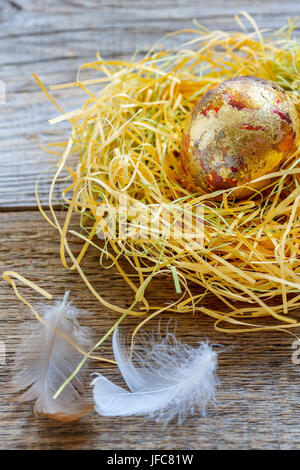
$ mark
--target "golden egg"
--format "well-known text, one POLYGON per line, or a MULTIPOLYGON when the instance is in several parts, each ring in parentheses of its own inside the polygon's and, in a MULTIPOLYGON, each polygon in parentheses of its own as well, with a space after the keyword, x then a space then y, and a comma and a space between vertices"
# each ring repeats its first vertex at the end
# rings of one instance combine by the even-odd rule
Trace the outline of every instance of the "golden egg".
MULTIPOLYGON (((241 76, 229 79, 211 88, 198 102, 190 115, 182 138, 181 157, 184 174, 184 180, 187 187, 194 191, 201 189, 207 192, 232 188, 236 186, 246 185, 251 181, 276 170, 284 160, 295 150, 299 127, 298 115, 293 102, 282 88, 272 82, 252 76, 241 76)), ((242 198, 253 192, 249 188, 241 187, 232 192, 236 198, 242 198)), ((260 189, 266 186, 266 180, 252 184, 252 188, 260 189)))

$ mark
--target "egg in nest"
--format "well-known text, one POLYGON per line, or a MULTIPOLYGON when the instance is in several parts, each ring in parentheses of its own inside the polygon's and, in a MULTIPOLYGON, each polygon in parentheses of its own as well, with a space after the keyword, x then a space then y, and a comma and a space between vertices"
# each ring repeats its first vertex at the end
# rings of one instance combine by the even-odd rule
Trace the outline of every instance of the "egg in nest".
MULTIPOLYGON (((282 88, 272 82, 253 76, 238 76, 225 81, 211 88, 198 102, 190 115, 182 138, 181 155, 185 184, 190 190, 195 191, 201 189, 208 192, 232 188, 236 186, 248 185, 234 190, 232 194, 238 198, 244 198, 253 192, 247 183, 276 170, 285 159, 295 151, 299 128, 298 114, 292 101, 282 88)), ((266 180, 251 184, 251 188, 261 189, 266 186, 266 180)))

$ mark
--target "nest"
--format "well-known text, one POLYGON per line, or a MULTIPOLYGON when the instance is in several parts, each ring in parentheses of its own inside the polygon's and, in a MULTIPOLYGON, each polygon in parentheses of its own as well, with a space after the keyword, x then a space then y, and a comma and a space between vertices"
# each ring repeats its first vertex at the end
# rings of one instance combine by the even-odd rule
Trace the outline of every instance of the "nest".
POLYGON ((81 69, 94 69, 99 77, 51 87, 66 94, 69 87, 78 87, 86 93, 87 100, 80 109, 65 113, 39 79, 35 77, 47 95, 62 114, 50 122, 54 124, 65 119, 72 123, 72 132, 62 152, 59 145, 56 153, 60 154, 57 172, 51 184, 50 195, 51 218, 40 208, 47 220, 58 229, 61 237, 61 259, 66 268, 77 269, 87 286, 102 304, 121 314, 120 320, 127 314, 145 316, 139 325, 166 310, 182 313, 197 310, 214 318, 216 329, 230 333, 297 327, 300 323, 290 315, 300 304, 300 206, 300 148, 287 159, 276 173, 266 175, 266 188, 254 192, 246 199, 237 201, 230 197, 230 189, 209 194, 193 193, 184 186, 180 160, 180 145, 184 122, 198 100, 212 86, 234 76, 252 75, 273 81, 284 88, 300 111, 299 81, 300 59, 300 44, 292 36, 294 22, 274 33, 260 32, 250 17, 244 13, 254 28, 252 33, 247 32, 238 16, 242 31, 231 33, 207 30, 198 25, 196 29, 177 32, 191 35, 191 39, 177 50, 153 49, 142 59, 129 61, 104 60, 99 54, 95 62, 84 64, 81 69), (90 244, 98 249, 101 263, 108 257, 135 294, 135 300, 128 310, 109 304, 95 290, 83 272, 81 263, 90 244), (190 216, 188 224, 202 224, 201 236, 190 239, 175 236, 173 231, 166 236, 157 232, 145 235, 146 215, 149 211, 166 227, 178 229, 183 211, 190 216), (172 275, 175 290, 182 295, 168 305, 149 306, 145 292, 153 276, 172 275), (60 226, 53 203, 54 188, 63 170, 68 170, 69 182, 62 194, 67 207, 64 224, 60 226), (200 304, 207 293, 213 294, 224 303, 224 311, 205 308, 200 304), (75 257, 67 240, 70 233, 83 240, 81 252, 75 257), (73 213, 80 213, 81 223, 76 232, 68 227, 73 213), (121 257, 125 257, 135 271, 135 276, 129 275, 119 263, 121 257), (190 291, 192 283, 201 286, 196 294, 190 291), (273 317, 273 322, 262 323, 261 317, 273 317), (104 245, 97 242, 101 233, 105 233, 104 245), (126 237, 122 231, 125 221, 127 225, 126 237), (120 210, 126 202, 126 215, 120 210), (100 91, 92 91, 98 83, 100 91))

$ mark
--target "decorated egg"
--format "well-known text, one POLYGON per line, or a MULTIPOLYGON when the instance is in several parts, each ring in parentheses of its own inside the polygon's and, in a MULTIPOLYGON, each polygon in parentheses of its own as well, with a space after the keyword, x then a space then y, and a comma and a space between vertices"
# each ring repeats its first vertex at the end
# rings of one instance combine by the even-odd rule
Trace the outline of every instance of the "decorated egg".
MULTIPOLYGON (((294 105, 287 93, 279 86, 269 81, 253 76, 241 76, 232 78, 212 87, 198 102, 189 117, 186 128, 182 137, 181 158, 186 186, 190 189, 196 191, 200 189, 209 192, 241 186, 231 193, 238 198, 242 198, 253 192, 247 183, 276 170, 284 160, 295 150, 299 127, 298 115, 294 105)), ((251 184, 251 188, 261 189, 267 185, 266 180, 251 184)))

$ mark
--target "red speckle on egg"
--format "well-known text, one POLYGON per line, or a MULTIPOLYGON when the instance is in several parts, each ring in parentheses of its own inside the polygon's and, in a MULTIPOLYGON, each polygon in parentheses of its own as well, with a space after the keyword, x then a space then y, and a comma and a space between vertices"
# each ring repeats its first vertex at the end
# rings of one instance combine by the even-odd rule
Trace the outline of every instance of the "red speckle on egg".
POLYGON ((214 110, 216 114, 219 110, 219 107, 217 106, 214 107, 211 105, 208 106, 203 110, 201 112, 202 115, 207 116, 207 113, 212 110, 213 112, 214 110))
POLYGON ((281 119, 285 120, 288 124, 291 124, 291 120, 288 114, 280 111, 278 109, 274 109, 273 112, 279 115, 281 119))
POLYGON ((240 127, 240 129, 252 130, 256 131, 260 130, 264 130, 264 127, 260 126, 255 126, 248 124, 249 125, 243 124, 240 127))
POLYGON ((233 107, 237 108, 238 109, 243 109, 247 106, 236 99, 231 95, 228 95, 229 97, 230 98, 228 103, 233 107))

